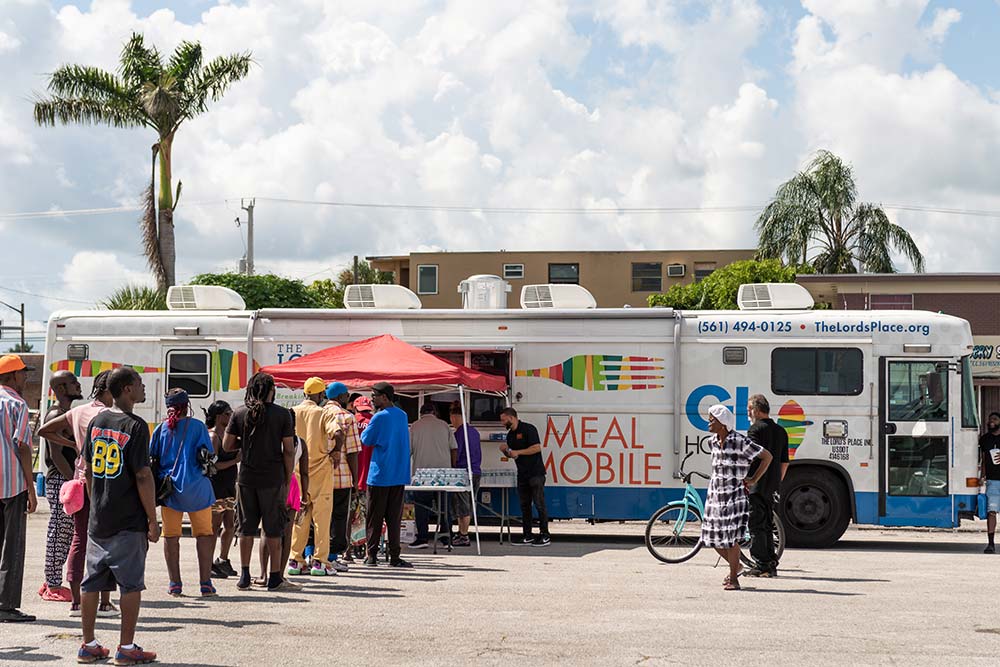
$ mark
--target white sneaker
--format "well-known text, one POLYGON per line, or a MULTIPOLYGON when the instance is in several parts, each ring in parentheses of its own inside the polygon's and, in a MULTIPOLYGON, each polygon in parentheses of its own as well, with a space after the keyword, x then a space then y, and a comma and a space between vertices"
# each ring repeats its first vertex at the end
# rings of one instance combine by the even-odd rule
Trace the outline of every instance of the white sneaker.
POLYGON ((336 571, 341 573, 348 572, 349 568, 348 565, 339 561, 334 561, 330 564, 336 571))
POLYGON ((101 608, 105 605, 99 605, 97 613, 97 617, 102 618, 116 618, 120 616, 120 610, 112 603, 108 603, 107 608, 103 609, 101 608))
POLYGON ((75 604, 71 606, 69 616, 72 618, 78 618, 82 616, 82 611, 80 605, 75 604))

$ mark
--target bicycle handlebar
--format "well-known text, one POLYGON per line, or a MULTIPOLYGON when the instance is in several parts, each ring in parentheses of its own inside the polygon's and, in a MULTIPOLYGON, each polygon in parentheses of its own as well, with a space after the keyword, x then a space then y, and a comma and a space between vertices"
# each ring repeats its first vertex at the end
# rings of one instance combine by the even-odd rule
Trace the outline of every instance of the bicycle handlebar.
POLYGON ((706 481, 710 480, 710 476, 704 473, 696 471, 692 471, 685 474, 684 478, 685 484, 690 484, 692 476, 696 475, 706 480, 706 481))

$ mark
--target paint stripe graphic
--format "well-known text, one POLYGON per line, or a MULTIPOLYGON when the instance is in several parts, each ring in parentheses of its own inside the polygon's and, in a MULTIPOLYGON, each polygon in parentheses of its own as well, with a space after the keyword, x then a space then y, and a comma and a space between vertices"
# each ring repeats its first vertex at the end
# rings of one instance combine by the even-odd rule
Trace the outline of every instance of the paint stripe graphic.
POLYGON ((541 368, 517 370, 515 375, 519 377, 534 377, 550 379, 580 391, 624 391, 658 389, 663 388, 664 372, 663 359, 643 356, 597 355, 576 355, 559 364, 541 368))
POLYGON ((788 436, 789 460, 794 459, 797 449, 803 443, 807 428, 814 423, 807 420, 803 408, 795 400, 789 400, 779 409, 777 423, 786 430, 788 436))
POLYGON ((104 361, 90 360, 60 360, 50 364, 50 370, 54 372, 56 371, 67 370, 72 372, 78 377, 93 377, 106 370, 111 370, 123 367, 130 367, 141 373, 159 373, 165 370, 161 367, 147 366, 104 361))

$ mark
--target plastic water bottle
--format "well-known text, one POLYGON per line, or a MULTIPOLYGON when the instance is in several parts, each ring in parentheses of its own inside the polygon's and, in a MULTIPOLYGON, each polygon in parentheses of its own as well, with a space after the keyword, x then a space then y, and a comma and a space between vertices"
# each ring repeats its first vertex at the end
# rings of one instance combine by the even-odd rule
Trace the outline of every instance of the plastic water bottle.
POLYGON ((40 472, 36 474, 36 495, 40 497, 45 496, 45 478, 43 473, 40 472))

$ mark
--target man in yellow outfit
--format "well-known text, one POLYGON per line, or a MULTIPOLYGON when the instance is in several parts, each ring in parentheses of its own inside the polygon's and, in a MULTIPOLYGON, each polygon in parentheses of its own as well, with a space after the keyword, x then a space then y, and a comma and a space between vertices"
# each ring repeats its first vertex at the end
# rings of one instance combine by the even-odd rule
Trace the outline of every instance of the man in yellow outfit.
POLYGON ((326 383, 318 377, 311 377, 304 384, 305 400, 294 408, 296 435, 302 440, 308 452, 309 470, 308 502, 302 509, 293 529, 290 558, 287 569, 289 576, 308 573, 315 576, 332 576, 338 574, 327 558, 330 552, 330 528, 333 505, 334 476, 335 460, 339 460, 344 449, 345 437, 333 414, 320 406, 325 397, 326 383), (310 533, 310 529, 314 529, 315 549, 311 563, 305 563, 304 552, 310 533))

